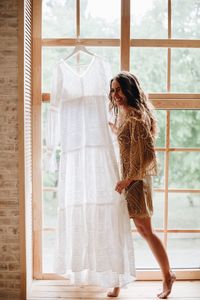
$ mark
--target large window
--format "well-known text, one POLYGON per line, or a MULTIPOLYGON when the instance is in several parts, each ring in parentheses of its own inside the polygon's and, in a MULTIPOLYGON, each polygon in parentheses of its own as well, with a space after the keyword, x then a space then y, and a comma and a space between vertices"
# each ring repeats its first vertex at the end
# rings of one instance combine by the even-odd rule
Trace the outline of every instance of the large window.
MULTIPOLYGON (((38 181, 33 183, 34 197, 34 234, 35 238, 34 247, 35 262, 34 267, 36 278, 56 278, 53 273, 53 252, 54 248, 57 205, 57 191, 58 173, 51 174, 41 170, 41 166, 38 160, 42 161, 42 153, 45 153, 45 126, 50 96, 50 85, 53 68, 59 60, 72 52, 74 46, 78 43, 86 45, 89 50, 109 59, 114 75, 121 69, 131 70, 137 76, 155 107, 160 131, 156 146, 157 154, 159 161, 159 174, 154 179, 154 208, 153 225, 168 251, 172 267, 179 269, 180 276, 191 278, 200 278, 200 223, 198 218, 200 211, 200 135, 199 131, 200 115, 200 73, 199 69, 200 49, 198 16, 200 11, 200 0, 189 1, 185 0, 111 0, 107 1, 81 0, 38 0, 34 10, 34 28, 33 52, 34 66, 37 70, 37 76, 33 76, 33 87, 37 90, 33 93, 35 112, 33 123, 34 135, 34 177, 38 181)), ((159 268, 149 249, 132 224, 135 248, 137 273, 139 278, 154 278, 154 271, 159 268)), ((59 157, 59 148, 56 156, 59 157)))

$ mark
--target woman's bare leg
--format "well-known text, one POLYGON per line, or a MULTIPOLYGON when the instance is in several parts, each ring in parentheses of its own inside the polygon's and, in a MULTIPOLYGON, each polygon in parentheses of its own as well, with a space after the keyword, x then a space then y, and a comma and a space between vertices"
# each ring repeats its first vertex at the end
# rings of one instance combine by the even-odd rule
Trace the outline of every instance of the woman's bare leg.
POLYGON ((107 296, 110 297, 118 297, 120 290, 120 288, 119 287, 115 287, 115 289, 114 287, 112 291, 107 293, 107 296))
POLYGON ((157 295, 159 299, 165 299, 170 293, 172 288, 173 282, 174 282, 176 278, 175 274, 171 271, 167 254, 163 245, 161 241, 153 231, 152 229, 151 222, 151 218, 133 218, 134 222, 138 231, 147 242, 151 249, 161 269, 163 276, 163 292, 157 295))

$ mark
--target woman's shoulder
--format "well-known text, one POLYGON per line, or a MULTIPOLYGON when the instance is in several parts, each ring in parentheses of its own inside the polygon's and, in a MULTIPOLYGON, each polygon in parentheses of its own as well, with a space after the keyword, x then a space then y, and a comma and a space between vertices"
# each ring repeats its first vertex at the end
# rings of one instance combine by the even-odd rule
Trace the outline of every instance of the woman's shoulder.
POLYGON ((150 121, 148 120, 150 119, 148 113, 144 110, 145 111, 141 110, 138 110, 134 108, 130 108, 128 115, 128 118, 133 121, 135 121, 139 123, 143 123, 143 124, 150 121))
POLYGON ((151 122, 149 117, 147 113, 143 112, 139 113, 134 108, 130 113, 128 119, 129 127, 135 132, 140 132, 141 134, 150 135, 151 135, 150 130, 151 132, 151 122))
POLYGON ((131 107, 129 110, 129 111, 127 115, 127 121, 132 124, 143 122, 143 118, 144 119, 141 112, 140 111, 136 109, 131 107))

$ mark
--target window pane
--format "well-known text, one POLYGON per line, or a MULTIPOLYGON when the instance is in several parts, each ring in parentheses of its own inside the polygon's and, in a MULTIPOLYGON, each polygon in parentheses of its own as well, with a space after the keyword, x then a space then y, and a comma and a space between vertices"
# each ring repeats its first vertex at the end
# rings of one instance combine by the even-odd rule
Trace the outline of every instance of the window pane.
POLYGON ((47 115, 49 107, 49 103, 44 103, 43 101, 42 106, 42 136, 43 146, 47 145, 46 144, 45 136, 46 132, 45 133, 47 120, 47 115))
MULTIPOLYGON (((52 75, 53 71, 54 68, 61 58, 64 58, 68 56, 73 51, 74 47, 43 47, 43 51, 42 78, 43 79, 42 86, 42 91, 45 92, 50 92, 50 88, 52 75)), ((114 74, 118 72, 120 68, 120 55, 119 48, 117 47, 86 47, 89 51, 101 56, 109 61, 111 65, 111 67, 113 74, 114 74)), ((83 54, 85 60, 85 56, 90 62, 91 58, 90 56, 83 53, 82 52, 81 55, 83 54)), ((71 57, 68 62, 69 63, 73 63, 75 58, 71 57)), ((76 54, 75 59, 78 58, 76 54)))
POLYGON ((199 1, 193 0, 187 1, 189 0, 172 0, 172 38, 179 39, 199 39, 200 37, 200 25, 199 21, 200 15, 199 5, 199 1))
POLYGON ((48 227, 56 227, 57 209, 57 204, 58 206, 57 199, 57 193, 55 192, 50 191, 47 191, 43 192, 43 228, 48 227))
POLYGON ((166 92, 167 72, 167 50, 164 48, 131 48, 131 62, 130 66, 131 70, 138 78, 140 82, 142 87, 145 91, 149 93, 160 92, 166 92))
POLYGON ((42 91, 45 92, 49 92, 50 90, 51 81, 53 70, 60 59, 65 57, 71 53, 73 49, 73 47, 43 47, 42 52, 42 91))
MULTIPOLYGON (((47 117, 47 113, 49 105, 49 103, 42 103, 42 131, 43 149, 43 159, 45 159, 46 149, 45 133, 46 127, 47 117)), ((58 182, 58 172, 51 173, 45 172, 44 167, 43 169, 43 187, 56 187, 58 182)), ((58 163, 59 163, 60 151, 58 150, 56 154, 56 158, 58 163)))
POLYGON ((200 93, 200 70, 199 66, 200 56, 200 49, 173 49, 172 47, 171 52, 171 92, 190 93, 200 93))
POLYGON ((100 56, 103 57, 109 61, 111 65, 112 73, 113 75, 117 74, 120 70, 120 51, 119 47, 88 47, 88 49, 94 53, 95 53, 100 56))
MULTIPOLYGON (((135 264, 137 269, 150 269, 154 268, 158 269, 159 267, 157 262, 154 257, 150 248, 147 244, 147 242, 138 234, 134 233, 134 241, 135 259, 135 264)), ((162 240, 163 238, 163 234, 161 233, 157 233, 156 231, 156 235, 162 240)))
POLYGON ((108 0, 110 1, 104 0, 99 1, 89 0, 81 0, 80 3, 81 12, 80 10, 80 29, 81 37, 88 38, 119 38, 120 34, 120 0, 108 0))
POLYGON ((153 227, 156 228, 162 229, 163 228, 163 224, 164 206, 164 193, 158 192, 154 192, 153 195, 153 206, 154 210, 152 220, 153 227))
POLYGON ((72 0, 42 0, 42 34, 43 38, 48 38, 69 37, 75 37, 76 12, 76 1, 72 0))
POLYGON ((165 135, 166 119, 166 111, 162 110, 155 110, 155 114, 157 119, 158 125, 158 136, 156 140, 156 147, 165 147, 165 135))
POLYGON ((174 234, 168 234, 168 250, 169 258, 172 268, 195 268, 199 269, 200 263, 200 234, 198 233, 179 233, 174 234))
POLYGON ((200 194, 189 193, 185 194, 181 193, 182 194, 174 193, 169 193, 169 221, 168 225, 170 229, 200 229, 200 194))
POLYGON ((200 187, 200 173, 199 169, 200 163, 200 152, 187 152, 179 153, 181 152, 170 153, 170 158, 169 179, 169 187, 172 188, 199 189, 200 187))
POLYGON ((154 188, 163 188, 164 186, 164 159, 165 155, 164 152, 157 152, 156 155, 157 155, 158 163, 158 175, 153 177, 153 184, 154 188))
POLYGON ((50 173, 43 171, 43 187, 57 187, 58 183, 58 173, 57 171, 53 173, 50 173))
POLYGON ((200 117, 200 110, 173 110, 170 114, 170 123, 171 127, 170 138, 170 146, 173 147, 199 147, 200 149, 200 135, 199 131, 200 117))
POLYGON ((54 258, 54 254, 56 243, 56 231, 43 231, 43 239, 42 243, 43 249, 43 255, 42 268, 43 273, 53 273, 54 258))
POLYGON ((131 0, 131 38, 148 38, 146 39, 155 38, 153 39, 163 38, 161 39, 167 38, 167 0, 139 0, 141 1, 135 0, 131 0))

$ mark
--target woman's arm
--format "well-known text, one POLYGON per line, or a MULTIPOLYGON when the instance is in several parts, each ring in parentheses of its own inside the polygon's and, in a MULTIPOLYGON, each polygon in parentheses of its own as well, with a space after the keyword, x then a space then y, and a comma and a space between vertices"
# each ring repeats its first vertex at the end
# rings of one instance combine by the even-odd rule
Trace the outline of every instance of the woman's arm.
POLYGON ((108 122, 109 126, 110 126, 111 130, 114 134, 117 134, 117 128, 115 124, 111 122, 108 122))
POLYGON ((154 144, 150 131, 148 124, 134 118, 130 121, 129 125, 130 139, 130 147, 129 160, 130 164, 129 165, 129 169, 126 178, 128 180, 140 180, 143 178, 154 163, 156 159, 155 154, 154 144))
POLYGON ((130 184, 130 183, 134 181, 131 179, 126 179, 124 180, 118 181, 116 185, 115 190, 121 194, 123 189, 127 188, 130 184))

